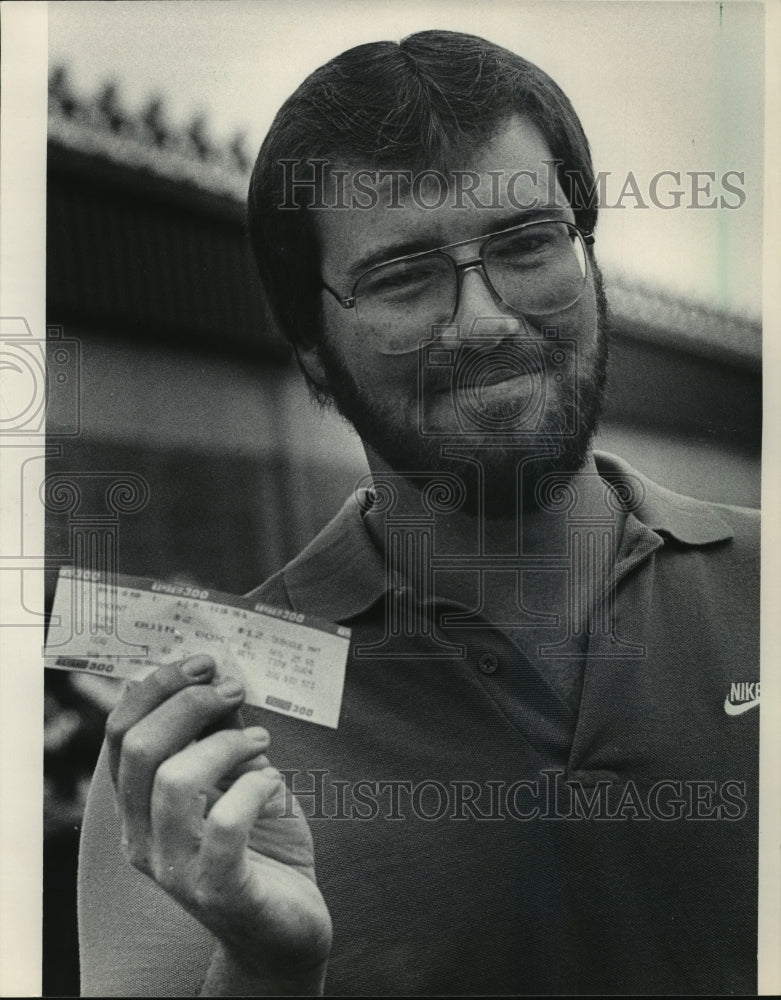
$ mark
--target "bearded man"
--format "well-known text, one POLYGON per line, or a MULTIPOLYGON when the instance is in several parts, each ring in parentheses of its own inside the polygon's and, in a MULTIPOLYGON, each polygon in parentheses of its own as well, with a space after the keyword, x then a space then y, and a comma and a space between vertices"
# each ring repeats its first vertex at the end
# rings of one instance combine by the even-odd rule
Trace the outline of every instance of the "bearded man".
POLYGON ((261 149, 249 189, 249 229, 270 303, 316 397, 337 407, 363 440, 372 476, 309 547, 252 595, 288 611, 318 616, 353 630, 339 728, 332 730, 244 705, 244 690, 209 657, 192 657, 131 683, 111 716, 85 819, 79 880, 84 995, 354 995, 727 993, 756 991, 757 712, 726 713, 724 699, 733 681, 753 681, 757 663, 757 513, 673 495, 617 459, 591 450, 606 381, 608 311, 594 250, 597 213, 589 145, 569 100, 545 73, 513 53, 471 35, 426 32, 350 50, 313 73, 282 107, 261 149))

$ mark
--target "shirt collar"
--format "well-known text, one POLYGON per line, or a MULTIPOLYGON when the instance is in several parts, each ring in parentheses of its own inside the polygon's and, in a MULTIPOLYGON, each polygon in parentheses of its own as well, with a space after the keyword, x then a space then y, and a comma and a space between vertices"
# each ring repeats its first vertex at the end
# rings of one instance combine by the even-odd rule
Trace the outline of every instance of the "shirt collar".
POLYGON ((625 461, 609 453, 595 452, 597 470, 611 482, 624 478, 634 499, 633 506, 634 517, 644 526, 661 535, 667 535, 686 545, 699 546, 733 538, 733 532, 728 523, 721 518, 717 512, 725 507, 679 494, 657 484, 640 473, 625 461))
MULTIPOLYGON (((362 512, 367 506, 367 490, 359 490, 350 496, 336 516, 310 544, 284 568, 282 576, 293 609, 334 621, 346 621, 367 609, 385 594, 387 588, 384 560, 372 541, 363 523, 362 512)), ((595 452, 597 470, 613 484, 624 479, 636 505, 626 521, 630 537, 649 539, 649 532, 673 538, 686 545, 699 546, 730 539, 733 535, 732 529, 716 512, 726 508, 676 493, 653 482, 620 458, 604 452, 595 452)), ((657 538, 654 545, 647 546, 649 552, 662 543, 657 538)))
POLYGON ((352 493, 335 518, 283 569, 283 578, 289 598, 294 609, 332 621, 344 621, 365 610, 383 595, 386 589, 384 559, 372 541, 363 523, 362 512, 368 504, 367 491, 363 489, 352 493))

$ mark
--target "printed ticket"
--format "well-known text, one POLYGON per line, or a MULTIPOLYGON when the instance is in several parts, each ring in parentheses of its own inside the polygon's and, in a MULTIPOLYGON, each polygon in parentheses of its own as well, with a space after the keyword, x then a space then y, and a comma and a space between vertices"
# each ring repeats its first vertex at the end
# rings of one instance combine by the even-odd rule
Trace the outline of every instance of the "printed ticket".
POLYGON ((244 684, 249 704, 333 728, 338 726, 351 630, 321 619, 275 607, 247 598, 189 585, 64 567, 60 569, 44 653, 45 666, 136 680, 161 665, 200 653, 213 655, 220 674, 234 676, 244 684))

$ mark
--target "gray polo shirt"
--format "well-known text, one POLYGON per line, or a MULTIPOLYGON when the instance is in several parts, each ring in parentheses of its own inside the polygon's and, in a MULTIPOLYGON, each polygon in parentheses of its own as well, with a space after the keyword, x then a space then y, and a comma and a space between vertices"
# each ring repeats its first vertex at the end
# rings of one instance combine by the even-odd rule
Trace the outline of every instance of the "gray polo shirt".
MULTIPOLYGON (((353 630, 339 729, 332 730, 253 708, 244 714, 273 733, 272 755, 309 816, 317 853, 318 880, 334 920, 335 936, 326 989, 334 995, 751 993, 756 991, 759 513, 700 501, 664 490, 611 456, 597 455, 599 473, 614 483, 623 476, 641 484, 639 503, 626 517, 615 566, 613 611, 608 629, 591 631, 578 699, 551 678, 550 660, 565 659, 567 635, 553 633, 546 655, 534 655, 508 631, 482 623, 474 596, 428 608, 423 629, 389 628, 389 607, 406 595, 389 593, 384 562, 364 528, 360 503, 353 497, 318 538, 252 596, 347 625, 353 630)), ((84 995, 180 995, 197 992, 212 946, 207 933, 122 858, 108 771, 102 759, 94 778, 83 829, 80 875, 80 928, 84 995)), ((535 613, 533 586, 526 586, 521 604, 535 613)))

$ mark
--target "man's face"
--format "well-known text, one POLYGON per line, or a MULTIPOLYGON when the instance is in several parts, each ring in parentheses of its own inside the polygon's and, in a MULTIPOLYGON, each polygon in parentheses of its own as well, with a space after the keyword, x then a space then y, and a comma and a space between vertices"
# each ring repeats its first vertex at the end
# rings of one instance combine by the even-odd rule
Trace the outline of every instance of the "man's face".
MULTIPOLYGON (((328 291, 322 291, 323 338, 317 354, 335 403, 370 448, 395 471, 407 473, 454 472, 469 486, 478 461, 485 477, 488 512, 510 514, 514 505, 519 463, 523 462, 523 503, 530 504, 535 480, 546 471, 574 472, 582 466, 598 420, 606 365, 603 297, 598 269, 588 264, 585 287, 577 303, 540 317, 516 312, 497 297, 480 268, 468 268, 459 274, 460 294, 446 343, 457 347, 444 367, 429 362, 445 355, 422 348, 404 353, 383 353, 367 334, 355 310, 344 310, 328 291), (554 355, 558 340, 564 349, 554 355)), ((439 209, 424 207, 437 201, 436 192, 401 193, 400 207, 390 207, 391 195, 382 187, 377 207, 369 209, 327 209, 316 213, 323 280, 345 297, 371 261, 390 260, 413 252, 473 240, 523 222, 549 218, 574 223, 574 215, 556 181, 552 154, 536 126, 518 116, 498 130, 494 138, 470 156, 463 169, 478 174, 477 204, 464 197, 457 208, 452 190, 439 209), (536 204, 531 212, 518 207, 536 204)), ((450 250, 458 263, 476 257, 475 245, 450 250)), ((399 330, 409 319, 402 302, 399 307, 399 330)), ((419 331, 419 343, 431 342, 432 329, 419 331)), ((348 204, 353 193, 350 174, 346 190, 348 204)))

